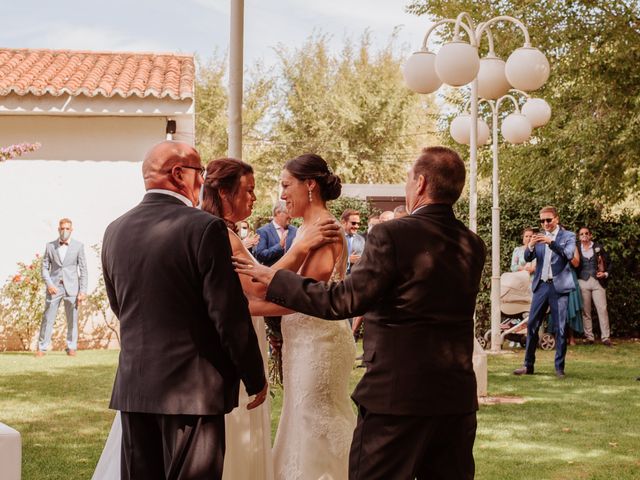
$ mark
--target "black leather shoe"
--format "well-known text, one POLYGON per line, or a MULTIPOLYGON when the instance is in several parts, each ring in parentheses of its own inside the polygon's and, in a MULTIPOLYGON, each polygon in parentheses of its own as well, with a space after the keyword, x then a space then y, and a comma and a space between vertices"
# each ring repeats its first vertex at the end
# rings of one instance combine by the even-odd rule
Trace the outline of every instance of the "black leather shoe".
POLYGON ((514 376, 515 375, 532 375, 534 372, 533 368, 532 368, 524 366, 522 367, 517 369, 513 371, 514 376))
POLYGON ((556 370, 556 376, 561 379, 565 378, 566 376, 563 370, 556 370))

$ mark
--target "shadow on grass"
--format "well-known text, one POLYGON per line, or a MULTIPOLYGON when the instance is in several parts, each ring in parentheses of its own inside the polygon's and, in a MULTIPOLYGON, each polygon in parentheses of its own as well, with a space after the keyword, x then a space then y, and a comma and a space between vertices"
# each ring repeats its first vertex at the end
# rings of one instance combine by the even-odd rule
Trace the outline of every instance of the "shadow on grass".
POLYGON ((634 381, 638 365, 637 346, 630 349, 624 346, 618 349, 604 351, 591 348, 572 348, 567 358, 566 379, 555 378, 553 363, 553 352, 539 352, 535 375, 516 377, 511 372, 522 362, 522 355, 489 357, 489 395, 507 395, 523 397, 527 402, 521 405, 504 404, 481 407, 478 417, 478 433, 475 448, 477 467, 477 479, 525 480, 532 479, 640 479, 640 430, 637 423, 640 401, 640 383, 634 381))

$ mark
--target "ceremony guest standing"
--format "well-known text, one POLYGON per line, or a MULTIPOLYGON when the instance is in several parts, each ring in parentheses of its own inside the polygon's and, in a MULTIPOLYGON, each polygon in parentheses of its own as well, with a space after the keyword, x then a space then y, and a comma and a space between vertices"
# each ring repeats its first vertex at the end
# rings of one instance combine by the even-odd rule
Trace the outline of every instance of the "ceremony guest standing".
POLYGON ((578 250, 580 261, 578 268, 578 282, 582 293, 583 305, 583 325, 586 342, 592 344, 594 340, 592 316, 592 303, 597 311, 601 334, 601 340, 604 346, 612 346, 610 338, 610 328, 607 308, 606 287, 611 269, 611 263, 609 255, 601 244, 592 241, 592 233, 588 227, 580 227, 579 232, 579 241, 578 250))
POLYGON ((394 212, 392 211, 385 211, 381 213, 379 217, 379 223, 383 223, 388 221, 394 219, 394 212))
MULTIPOLYGON (((277 262, 291 246, 297 233, 297 227, 290 225, 291 218, 284 202, 279 202, 274 206, 273 213, 273 218, 271 222, 257 229, 259 240, 254 250, 256 258, 259 262, 265 265, 270 266, 277 262)), ((264 316, 265 322, 271 332, 269 339, 272 348, 276 349, 276 354, 279 354, 281 346, 281 316, 264 316)))
POLYGON ((452 206, 458 199, 464 186, 465 166, 457 153, 445 147, 425 148, 409 171, 406 184, 406 206, 411 215, 378 225, 370 232, 362 257, 343 281, 331 283, 319 282, 283 270, 277 271, 236 258, 236 270, 268 285, 266 299, 297 311, 329 319, 337 319, 366 314, 367 325, 364 336, 364 359, 366 371, 352 396, 358 407, 358 421, 351 447, 349 474, 351 480, 434 478, 452 480, 471 480, 474 476, 473 446, 476 430, 477 388, 473 365, 473 318, 486 251, 483 241, 455 218, 452 206))
POLYGON ((236 226, 238 234, 243 244, 252 255, 256 252, 254 250, 257 245, 259 241, 259 236, 255 233, 251 231, 248 221, 242 220, 244 221, 237 222, 236 226))
POLYGON ((532 284, 533 295, 527 329, 526 351, 523 367, 516 369, 514 375, 534 374, 535 354, 539 338, 539 329, 549 307, 555 328, 556 347, 555 364, 556 375, 560 378, 565 378, 565 360, 567 345, 566 329, 569 292, 575 289, 570 263, 576 249, 575 234, 560 227, 558 213, 554 206, 545 206, 540 211, 540 222, 545 232, 532 235, 525 253, 525 262, 536 260, 536 269, 532 284))
POLYGON ((380 223, 380 218, 378 215, 374 215, 369 217, 367 225, 367 230, 364 234, 365 242, 371 230, 374 226, 380 223))
MULTIPOLYGON (((365 241, 364 237, 357 233, 360 226, 360 216, 358 211, 354 209, 346 209, 341 216, 341 223, 346 237, 348 253, 348 257, 346 273, 349 274, 353 265, 358 262, 362 254, 365 245, 365 241)), ((357 341, 361 325, 363 321, 364 316, 359 316, 349 320, 355 340, 357 341)))
POLYGON ((360 216, 358 211, 354 209, 346 209, 341 216, 341 223, 344 230, 347 243, 348 253, 347 274, 349 274, 353 265, 358 262, 363 251, 366 239, 357 232, 360 226, 360 216))
POLYGON ((146 193, 141 203, 109 225, 104 235, 102 262, 106 290, 111 308, 120 321, 121 348, 110 408, 121 411, 122 430, 121 479, 221 479, 225 449, 225 415, 238 405, 239 381, 243 382, 248 395, 257 395, 247 408, 253 408, 265 401, 267 390, 263 361, 241 284, 231 265, 231 251, 227 228, 223 220, 194 207, 198 202, 204 172, 199 155, 190 145, 167 141, 156 145, 147 153, 142 167, 146 193))
POLYGON ((532 276, 535 271, 535 261, 531 262, 527 262, 524 257, 525 251, 528 247, 528 244, 531 238, 534 234, 534 230, 528 226, 522 232, 522 245, 514 248, 512 255, 510 270, 514 272, 525 270, 532 276))
POLYGON ((47 244, 42 263, 42 276, 46 286, 45 308, 41 324, 38 342, 38 349, 36 356, 43 357, 50 344, 53 328, 60 302, 64 302, 67 324, 66 355, 76 356, 78 333, 78 306, 86 298, 87 286, 87 270, 84 246, 81 242, 70 238, 73 231, 72 222, 69 218, 64 218, 59 221, 59 238, 47 244))
POLYGON ((256 255, 256 259, 261 263, 268 266, 272 265, 284 255, 285 251, 289 249, 295 237, 297 228, 289 224, 291 219, 283 202, 279 202, 273 209, 273 221, 258 229, 256 233, 260 236, 259 241, 255 248, 256 255))
POLYGON ((395 207, 393 211, 394 217, 392 218, 402 218, 408 215, 408 213, 405 206, 404 205, 400 205, 400 206, 395 207))

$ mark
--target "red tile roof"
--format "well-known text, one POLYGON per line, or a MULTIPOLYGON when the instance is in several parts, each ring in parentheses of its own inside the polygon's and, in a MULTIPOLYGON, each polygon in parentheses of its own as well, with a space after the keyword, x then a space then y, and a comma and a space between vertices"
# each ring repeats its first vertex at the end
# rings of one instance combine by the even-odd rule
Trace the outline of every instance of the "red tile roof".
POLYGON ((67 94, 75 96, 82 95, 93 97, 100 95, 107 97, 118 95, 125 98, 131 96, 182 99, 193 98, 195 70, 193 55, 122 52, 99 52, 66 50, 14 49, 0 48, 0 97, 14 92, 19 95, 31 94, 38 96, 49 94, 55 96, 67 94))

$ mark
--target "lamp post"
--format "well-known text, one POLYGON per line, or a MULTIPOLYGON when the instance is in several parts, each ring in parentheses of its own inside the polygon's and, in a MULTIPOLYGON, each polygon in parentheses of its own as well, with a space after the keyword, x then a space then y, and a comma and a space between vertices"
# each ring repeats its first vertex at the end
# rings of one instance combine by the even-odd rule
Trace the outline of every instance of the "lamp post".
MULTIPOLYGON (((521 21, 511 16, 498 16, 477 25, 468 13, 462 12, 454 19, 443 19, 436 22, 427 30, 420 50, 412 54, 404 65, 403 73, 405 82, 410 89, 418 93, 433 93, 444 83, 454 87, 471 84, 470 110, 471 124, 477 125, 478 103, 478 96, 495 99, 507 93, 510 88, 526 91, 539 89, 547 81, 550 71, 549 64, 545 56, 536 48, 532 47, 527 29, 521 21), (523 46, 513 51, 505 62, 496 56, 491 27, 500 22, 511 22, 521 30, 524 38, 523 46), (437 54, 428 50, 428 41, 430 36, 438 27, 454 24, 453 39, 442 46, 437 54), (489 50, 485 58, 479 59, 478 48, 483 35, 487 37, 489 50), (462 33, 466 33, 468 43, 462 40, 462 33)), ((469 226, 472 231, 477 231, 477 127, 471 128, 470 147, 469 212, 469 226)))
MULTIPOLYGON (((478 95, 488 99, 495 100, 503 96, 512 88, 527 92, 540 88, 547 81, 550 71, 549 63, 543 53, 532 47, 527 29, 521 21, 511 16, 498 16, 476 25, 468 13, 462 12, 454 19, 443 19, 436 22, 427 30, 420 50, 411 55, 404 66, 403 73, 405 82, 410 89, 418 93, 431 93, 436 91, 443 82, 456 88, 471 83, 469 107, 470 111, 466 121, 469 125, 470 164, 469 181, 469 228, 473 231, 477 231, 477 151, 479 130, 488 137, 488 126, 478 121, 478 95), (506 62, 496 56, 494 48, 494 39, 490 28, 499 22, 511 22, 522 32, 524 39, 523 46, 513 51, 509 56, 506 62), (443 25, 453 25, 453 39, 441 47, 437 54, 429 51, 428 42, 430 34, 443 25), (480 60, 478 53, 478 48, 483 35, 488 39, 488 54, 480 60), (469 43, 463 41, 461 33, 465 33, 469 43)), ((494 288, 494 282, 492 277, 492 299, 497 297, 499 303, 499 273, 498 276, 498 287, 494 288)), ((499 328, 499 314, 497 326, 492 313, 492 331, 499 328)), ((493 229, 499 236, 499 230, 492 224, 493 229)), ((495 142, 494 151, 497 152, 497 143, 495 142)), ((497 172, 497 162, 493 168, 497 172)))
MULTIPOLYGON (((500 352, 502 341, 501 331, 500 290, 500 215, 499 190, 498 135, 499 111, 504 101, 510 101, 514 108, 514 112, 505 117, 502 123, 501 130, 503 138, 511 144, 520 144, 525 142, 530 138, 533 128, 545 125, 550 120, 551 110, 547 102, 539 98, 532 98, 524 92, 517 90, 512 90, 512 94, 503 95, 497 99, 481 99, 478 103, 485 103, 490 106, 492 122, 492 220, 492 265, 491 288, 491 352, 500 352), (518 102, 514 96, 515 92, 527 99, 521 110, 518 102)), ((468 114, 462 114, 454 119, 450 126, 450 132, 456 143, 469 144, 471 125, 468 114)), ((478 119, 479 145, 487 142, 489 138, 489 128, 483 119, 478 119)))

